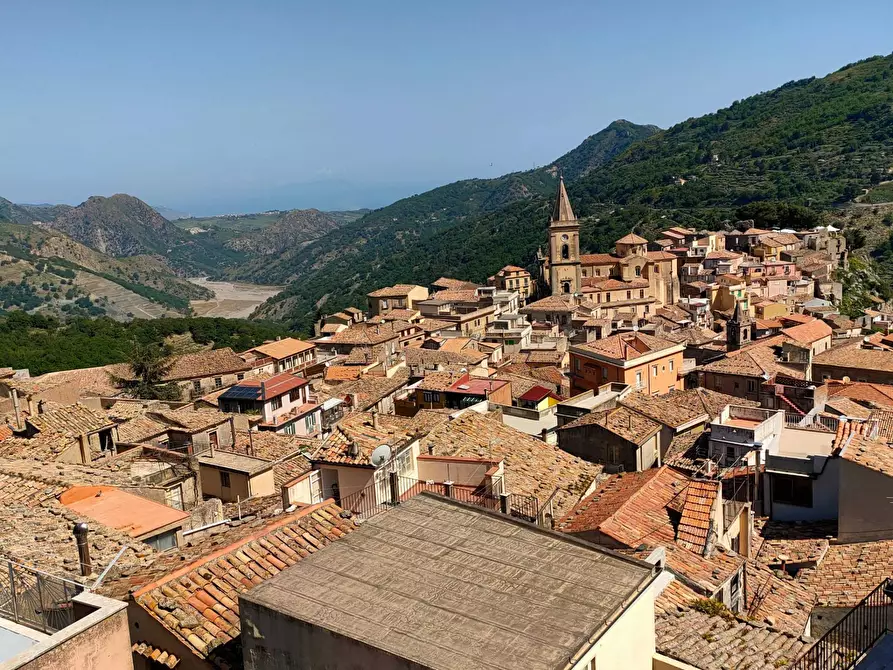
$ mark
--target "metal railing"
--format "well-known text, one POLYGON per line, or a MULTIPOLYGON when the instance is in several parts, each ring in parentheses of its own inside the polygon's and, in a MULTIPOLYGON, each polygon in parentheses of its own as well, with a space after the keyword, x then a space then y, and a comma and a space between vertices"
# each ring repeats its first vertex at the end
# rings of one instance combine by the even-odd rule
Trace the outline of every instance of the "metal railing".
POLYGON ((866 652, 870 649, 886 634, 893 632, 893 578, 887 578, 820 638, 812 647, 791 666, 791 670, 848 670, 861 661, 866 652))
POLYGON ((72 598, 84 590, 79 584, 32 569, 10 561, 2 561, 0 565, 0 616, 14 622, 45 633, 51 634, 62 629, 75 622, 74 610, 72 598))
POLYGON ((383 482, 375 482, 356 492, 339 498, 339 506, 364 521, 390 509, 424 491, 428 491, 451 498, 457 501, 498 512, 533 523, 545 525, 546 521, 541 512, 545 508, 540 506, 537 497, 518 494, 504 494, 497 492, 498 484, 494 487, 484 485, 472 487, 453 484, 423 481, 390 473, 388 479, 383 482))

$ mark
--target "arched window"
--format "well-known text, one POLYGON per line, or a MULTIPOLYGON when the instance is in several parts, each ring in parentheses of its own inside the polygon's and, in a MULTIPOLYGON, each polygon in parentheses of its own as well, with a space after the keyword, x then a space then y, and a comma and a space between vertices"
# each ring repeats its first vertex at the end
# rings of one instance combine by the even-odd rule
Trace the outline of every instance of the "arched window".
POLYGON ((563 244, 561 250, 561 255, 562 259, 566 260, 569 259, 569 247, 567 244, 563 244))
POLYGON ((567 294, 571 292, 571 283, 568 281, 564 281, 562 284, 563 292, 567 294))
POLYGON ((639 266, 635 266, 635 276, 637 277, 641 277, 641 267, 639 266))

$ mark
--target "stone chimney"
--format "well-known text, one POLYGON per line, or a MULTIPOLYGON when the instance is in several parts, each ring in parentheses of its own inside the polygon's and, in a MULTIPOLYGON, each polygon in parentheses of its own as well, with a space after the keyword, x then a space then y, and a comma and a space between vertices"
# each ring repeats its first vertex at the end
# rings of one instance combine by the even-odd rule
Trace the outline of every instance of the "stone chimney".
POLYGON ((75 537, 79 558, 80 571, 81 575, 85 577, 92 574, 92 568, 89 550, 88 535, 88 527, 86 523, 80 522, 73 527, 73 532, 75 537))

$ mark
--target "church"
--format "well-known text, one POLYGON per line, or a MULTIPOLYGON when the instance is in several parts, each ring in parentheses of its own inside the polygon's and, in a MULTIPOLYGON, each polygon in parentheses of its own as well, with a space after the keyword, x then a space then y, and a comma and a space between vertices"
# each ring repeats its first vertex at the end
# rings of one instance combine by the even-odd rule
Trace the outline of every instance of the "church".
POLYGON ((549 227, 549 253, 542 261, 542 279, 552 297, 567 299, 569 303, 584 301, 597 307, 601 318, 632 321, 645 318, 659 308, 675 304, 679 300, 680 288, 676 255, 663 251, 647 251, 648 241, 632 232, 616 241, 614 253, 580 254, 580 225, 574 214, 563 179, 561 177, 549 227))

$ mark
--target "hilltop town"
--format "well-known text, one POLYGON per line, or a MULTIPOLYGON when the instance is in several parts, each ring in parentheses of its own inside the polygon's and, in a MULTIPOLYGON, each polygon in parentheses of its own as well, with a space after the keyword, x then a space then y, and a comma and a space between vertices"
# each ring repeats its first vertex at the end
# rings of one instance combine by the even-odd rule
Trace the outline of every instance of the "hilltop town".
POLYGON ((481 284, 443 276, 430 286, 400 284, 371 291, 367 303, 322 316, 309 340, 282 337, 245 350, 196 348, 165 360, 152 380, 133 363, 31 375, 28 370, 0 369, 0 497, 7 511, 0 523, 0 613, 36 653, 91 653, 111 668, 423 667, 428 668, 836 668, 861 657, 891 629, 884 617, 893 593, 893 310, 880 298, 857 319, 842 315, 840 274, 850 263, 845 237, 835 227, 767 230, 739 220, 731 233, 670 227, 651 240, 629 232, 606 254, 580 254, 580 225, 561 179, 536 268, 506 265, 481 284))

